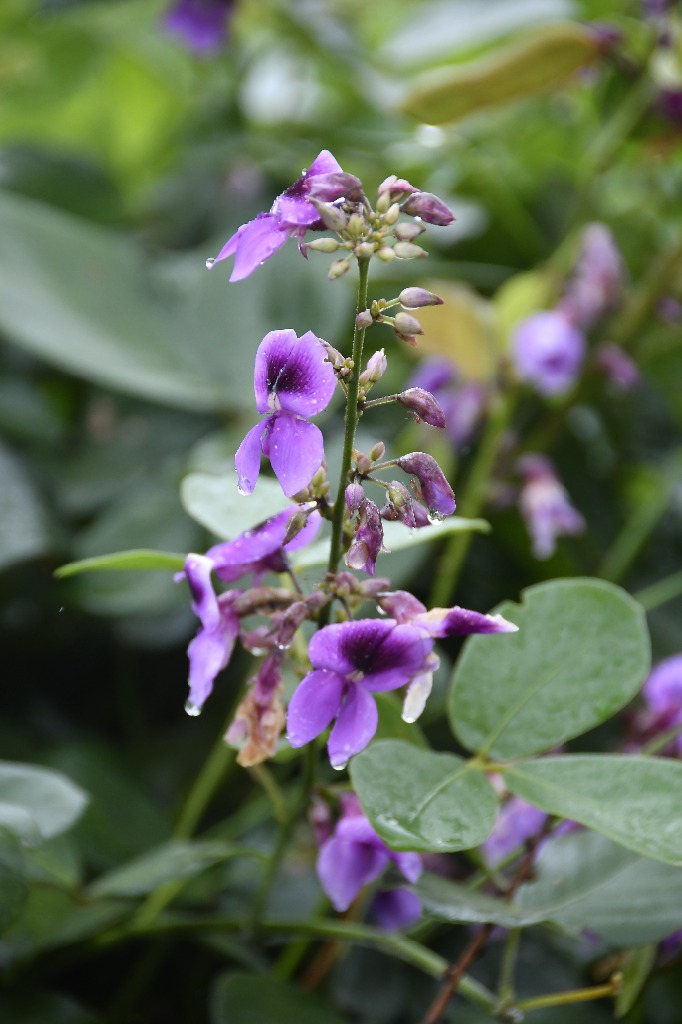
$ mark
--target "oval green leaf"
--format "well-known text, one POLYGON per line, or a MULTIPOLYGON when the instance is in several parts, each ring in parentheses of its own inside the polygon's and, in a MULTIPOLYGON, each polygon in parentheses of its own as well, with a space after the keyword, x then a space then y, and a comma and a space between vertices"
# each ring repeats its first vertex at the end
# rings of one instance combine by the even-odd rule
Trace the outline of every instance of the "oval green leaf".
POLYGON ((8 762, 0 762, 0 825, 29 842, 38 842, 60 833, 71 827, 80 816, 86 805, 88 798, 84 791, 60 772, 33 765, 8 762))
POLYGON ((350 771, 352 782, 365 812, 379 835, 392 849, 405 851, 448 852, 471 848, 483 842, 494 826, 498 808, 498 799, 488 780, 458 756, 424 750, 398 740, 378 740, 352 760, 350 771))
POLYGON ((549 757, 509 767, 503 774, 510 790, 548 813, 579 822, 643 856, 682 866, 682 762, 664 758, 596 754, 549 757))
POLYGON ((650 643, 643 610, 628 594, 612 584, 592 579, 562 579, 541 584, 523 591, 521 605, 506 602, 495 610, 519 626, 518 633, 501 636, 473 636, 467 640, 454 672, 448 702, 448 715, 453 733, 466 748, 503 760, 540 753, 589 730, 621 709, 638 691, 650 666, 650 643))
POLYGON ((535 94, 563 83, 570 74, 592 62, 598 56, 599 46, 596 34, 586 26, 568 22, 546 25, 525 33, 522 39, 499 47, 493 52, 466 64, 427 73, 416 80, 403 106, 405 112, 424 122, 435 125, 452 122, 483 109, 535 94))
POLYGON ((284 495, 278 482, 266 477, 260 478, 253 494, 246 496, 239 494, 236 477, 232 471, 220 476, 202 472, 192 472, 181 481, 180 495, 183 506, 190 517, 221 539, 228 540, 270 518, 289 507, 293 508, 291 501, 284 495))
POLYGON ((64 564, 55 570, 54 575, 59 578, 66 578, 86 572, 102 570, 114 571, 129 570, 150 571, 154 570, 175 571, 182 570, 186 559, 185 555, 169 552, 155 551, 148 549, 134 549, 81 560, 76 562, 64 564))

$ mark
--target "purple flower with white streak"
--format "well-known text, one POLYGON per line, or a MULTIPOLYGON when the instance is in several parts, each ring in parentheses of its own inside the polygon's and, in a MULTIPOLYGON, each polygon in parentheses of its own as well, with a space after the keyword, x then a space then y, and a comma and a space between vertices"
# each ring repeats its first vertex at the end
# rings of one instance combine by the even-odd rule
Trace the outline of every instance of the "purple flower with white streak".
MULTIPOLYGON (((347 910, 363 888, 380 877, 391 863, 409 882, 416 883, 422 872, 423 866, 419 853, 395 853, 381 840, 362 811, 354 794, 348 794, 344 799, 343 814, 330 837, 322 843, 317 862, 317 873, 323 889, 338 912, 347 910)), ((404 890, 391 890, 378 893, 370 912, 380 927, 391 930, 407 927, 416 921, 422 911, 418 897, 404 890)))
POLYGON ((576 383, 584 359, 586 346, 582 332, 570 322, 566 315, 558 310, 538 312, 523 320, 518 326, 512 338, 512 355, 517 373, 520 379, 529 383, 542 395, 549 397, 564 394, 576 383))
MULTIPOLYGON (((254 529, 243 533, 232 541, 213 546, 205 555, 188 554, 184 571, 175 578, 187 578, 193 598, 192 609, 201 622, 201 628, 189 645, 189 696, 186 709, 190 715, 198 715, 211 692, 216 677, 229 663, 240 628, 240 621, 234 607, 239 590, 216 595, 211 578, 213 571, 223 582, 232 582, 252 572, 256 582, 268 571, 281 572, 286 568, 286 557, 283 547, 287 526, 293 510, 288 509, 254 529)), ((306 525, 287 546, 287 550, 295 550, 310 542, 316 536, 321 524, 321 516, 313 510, 306 525)))
POLYGON ((323 150, 299 179, 276 199, 269 213, 261 213, 253 220, 241 226, 235 234, 228 240, 214 260, 206 261, 210 267, 234 254, 235 260, 230 282, 238 281, 247 277, 261 264, 281 248, 289 237, 296 237, 301 242, 307 230, 325 230, 325 225, 317 208, 311 200, 312 196, 326 202, 334 202, 345 197, 346 192, 360 187, 358 180, 349 175, 344 175, 339 164, 329 151, 323 150))
POLYGON ((187 48, 200 55, 209 56, 219 51, 227 41, 229 24, 234 8, 234 0, 178 0, 166 13, 163 19, 163 26, 182 41, 187 48))
POLYGON ((343 769, 351 757, 367 746, 376 732, 378 715, 373 693, 396 689, 408 683, 421 669, 434 643, 426 631, 415 626, 398 624, 395 620, 364 619, 326 626, 314 635, 309 646, 309 655, 313 670, 304 678, 292 697, 288 711, 288 737, 293 748, 301 747, 322 733, 332 721, 336 721, 329 738, 328 749, 332 767, 343 769))
POLYGON ((584 531, 585 522, 581 514, 572 506, 567 492, 558 478, 550 459, 537 454, 528 454, 519 461, 519 470, 523 478, 523 482, 519 498, 519 508, 531 537, 533 554, 537 559, 547 559, 555 552, 557 536, 576 535, 584 531))
POLYGON ((281 330, 268 333, 257 350, 254 379, 254 388, 258 412, 270 414, 248 432, 236 453, 235 462, 241 494, 250 494, 254 490, 260 471, 261 452, 268 457, 285 494, 290 497, 305 488, 320 467, 324 457, 323 437, 319 429, 305 419, 325 409, 332 397, 335 386, 335 375, 321 340, 309 331, 298 339, 293 330, 281 330))

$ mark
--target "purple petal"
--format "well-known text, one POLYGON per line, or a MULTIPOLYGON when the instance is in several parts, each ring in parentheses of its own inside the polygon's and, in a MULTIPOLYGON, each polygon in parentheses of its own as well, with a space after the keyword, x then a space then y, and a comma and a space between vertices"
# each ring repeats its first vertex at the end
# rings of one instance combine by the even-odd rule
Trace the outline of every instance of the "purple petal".
POLYGON ((464 636, 477 633, 485 634, 503 632, 518 632, 518 626, 499 615, 486 615, 475 611, 455 606, 449 609, 433 609, 418 620, 426 626, 431 636, 440 638, 450 636, 464 636))
POLYGON ((456 506, 454 494, 442 471, 433 457, 423 452, 413 452, 396 460, 398 465, 404 472, 417 477, 425 501, 429 508, 444 516, 451 515, 455 510, 456 506))
POLYGON ((414 883, 418 880, 422 873, 423 869, 423 863, 420 854, 413 852, 396 853, 390 850, 389 855, 391 860, 396 866, 400 872, 409 882, 414 883))
POLYGON ((367 619, 343 623, 325 627, 314 635, 309 646, 309 654, 312 664, 349 677, 362 672, 364 686, 373 691, 394 689, 409 681, 421 667, 434 642, 421 628, 397 624, 392 620, 367 619))
POLYGON ((192 608, 196 616, 200 619, 203 626, 208 629, 216 629, 221 621, 220 607, 211 580, 211 575, 214 565, 210 557, 194 554, 188 554, 185 564, 185 574, 193 597, 192 608))
POLYGON ((228 31, 228 20, 232 14, 233 0, 178 0, 167 12, 163 19, 164 27, 183 41, 187 48, 199 54, 211 54, 217 52, 226 42, 228 31))
POLYGON ((219 672, 226 667, 231 657, 239 630, 239 619, 229 608, 224 608, 221 623, 214 629, 201 629, 190 643, 188 648, 189 666, 189 698, 188 705, 196 712, 200 710, 213 688, 214 681, 219 672))
POLYGON ((372 904, 370 915, 380 929, 392 931, 408 928, 418 920, 421 915, 422 906, 418 897, 410 891, 401 889, 378 892, 372 904))
POLYGON ((658 713, 667 714, 671 712, 682 712, 682 655, 678 654, 665 659, 654 668, 645 682, 642 691, 642 695, 649 707, 658 713))
POLYGON ((234 254, 235 260, 230 280, 232 282, 243 279, 248 276, 262 263, 276 252, 287 241, 288 233, 276 216, 264 213, 258 215, 255 219, 241 226, 225 245, 214 260, 214 264, 234 254))
POLYGON ((356 684, 350 687, 329 738, 328 750, 332 767, 339 769, 344 768, 351 757, 366 747, 377 731, 378 713, 375 700, 362 684, 356 684))
POLYGON ((522 321, 517 328, 512 339, 512 354, 518 376, 533 385, 538 392, 545 396, 559 395, 569 390, 574 384, 580 372, 585 355, 586 345, 583 334, 558 310, 536 313, 522 321))
POLYGON ((291 497, 309 485, 313 477, 322 463, 324 456, 323 436, 316 426, 287 413, 279 413, 270 418, 273 424, 270 436, 269 456, 272 468, 280 483, 285 494, 291 497))
POLYGON ((386 865, 388 859, 384 851, 372 845, 341 838, 336 833, 322 845, 317 863, 317 871, 322 887, 337 911, 343 911, 347 909, 364 886, 377 878, 386 865))
POLYGON ((304 175, 306 179, 315 175, 341 172, 342 168, 338 162, 328 150, 322 150, 315 159, 304 175))
POLYGON ((493 830, 481 847, 481 852, 487 864, 494 866, 518 849, 526 840, 536 835, 541 829, 547 817, 546 813, 534 807, 519 797, 511 796, 503 806, 493 830))
POLYGON ((235 455, 235 466, 238 476, 238 487, 240 492, 245 495, 253 492, 260 473, 260 464, 263 434, 269 428, 271 417, 267 420, 259 422, 247 432, 235 455))
POLYGON ((351 568, 364 571, 370 575, 374 575, 377 557, 382 548, 383 540, 383 529, 378 507, 371 500, 363 499, 359 511, 359 521, 355 536, 346 557, 346 564, 351 568))
POLYGON ((254 386, 258 411, 264 413, 282 410, 305 417, 313 416, 327 407, 335 389, 335 375, 332 366, 326 359, 326 352, 320 339, 309 331, 299 339, 293 330, 272 331, 262 340, 256 355, 254 386))
POLYGON ((426 613, 427 609, 422 603, 409 592, 399 590, 382 594, 379 599, 379 604, 382 610, 399 623, 409 622, 417 616, 426 613))
POLYGON ((287 715, 287 730, 289 741, 294 748, 302 746, 322 733, 340 710, 344 684, 344 680, 336 674, 325 671, 312 671, 301 682, 291 698, 287 715))

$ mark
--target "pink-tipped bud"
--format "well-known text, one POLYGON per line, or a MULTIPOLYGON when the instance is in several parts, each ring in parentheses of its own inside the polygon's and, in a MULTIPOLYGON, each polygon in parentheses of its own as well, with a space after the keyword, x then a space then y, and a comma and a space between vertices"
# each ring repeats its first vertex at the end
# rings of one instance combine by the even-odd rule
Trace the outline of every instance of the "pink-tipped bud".
POLYGON ((396 396, 398 401, 412 412, 419 419, 431 425, 441 428, 445 428, 445 415, 439 403, 431 393, 421 388, 415 387, 407 390, 396 396))
POLYGON ((421 247, 410 242, 404 242, 400 241, 395 244, 392 251, 397 258, 408 260, 425 257, 429 254, 421 247))
POLYGON ((425 192, 413 192, 402 205, 402 209, 406 214, 418 217, 424 222, 439 226, 448 226, 456 219, 446 204, 433 194, 425 192))
POLYGON ((359 482, 355 482, 348 485, 345 490, 345 502, 350 513, 354 514, 360 507, 365 498, 364 490, 359 482))
POLYGON ((406 192, 413 193, 417 191, 408 181, 399 178, 394 174, 386 178, 380 185, 378 191, 380 195, 386 192, 398 192, 396 193, 406 192))
POLYGON ((355 325, 358 330, 366 329, 372 325, 374 321, 371 313, 369 309, 367 309, 357 314, 355 321, 355 325))
POLYGON ((426 230, 423 225, 412 222, 405 222, 397 224, 393 233, 395 237, 398 241, 411 242, 413 241, 426 230))
POLYGON ((356 466, 358 471, 361 475, 365 475, 371 468, 371 461, 365 453, 355 450, 352 455, 353 460, 356 466))
POLYGON ((402 311, 394 317, 394 330, 401 338, 410 337, 424 334, 423 330, 418 320, 410 314, 402 311))
POLYGON ((402 306, 409 309, 413 309, 426 306, 443 304, 443 300, 436 294, 423 288, 417 287, 409 287, 402 290, 398 297, 402 306))
POLYGON ((387 372, 387 360, 383 349, 376 351, 369 359, 367 363, 366 368, 360 375, 359 382, 361 386, 371 385, 377 382, 387 372))
POLYGON ((355 175, 341 171, 312 176, 308 181, 308 200, 316 199, 326 203, 334 204, 343 201, 354 203, 362 202, 364 198, 364 193, 361 181, 355 175))

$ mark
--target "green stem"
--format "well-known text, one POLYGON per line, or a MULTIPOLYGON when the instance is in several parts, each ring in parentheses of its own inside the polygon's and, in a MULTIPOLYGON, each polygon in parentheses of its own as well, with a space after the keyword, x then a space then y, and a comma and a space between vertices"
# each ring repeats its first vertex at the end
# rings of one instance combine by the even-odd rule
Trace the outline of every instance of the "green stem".
MULTIPOLYGON (((464 489, 464 496, 458 507, 459 514, 466 518, 476 518, 484 504, 488 482, 493 472, 501 441, 508 424, 512 410, 511 398, 498 395, 491 406, 487 425, 464 489)), ((472 539, 470 531, 452 535, 443 552, 435 576, 429 602, 429 607, 442 607, 447 605, 456 585, 460 570, 472 539)))
POLYGON ((637 592, 634 596, 646 611, 651 611, 668 602, 682 595, 682 571, 679 571, 637 592))
POLYGON ((503 952, 498 993, 500 1005, 511 1005, 514 997, 514 975, 521 934, 521 929, 510 929, 507 935, 503 952))
MULTIPOLYGON (((355 435, 359 414, 358 402, 359 392, 359 380, 366 328, 359 328, 356 323, 354 330, 352 348, 353 372, 347 383, 348 394, 345 419, 344 445, 338 491, 334 508, 328 570, 330 574, 335 574, 342 554, 343 528, 345 509, 345 492, 355 439, 355 435)), ((358 290, 356 312, 360 313, 367 308, 369 265, 369 259, 358 258, 358 290)))
POLYGON ((543 1008, 570 1004, 615 996, 622 982, 621 975, 614 975, 613 979, 608 984, 536 997, 517 1003, 515 1009, 525 1012, 543 1008))

